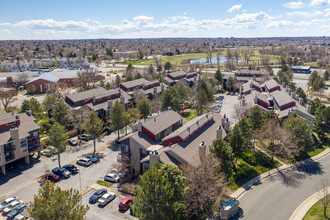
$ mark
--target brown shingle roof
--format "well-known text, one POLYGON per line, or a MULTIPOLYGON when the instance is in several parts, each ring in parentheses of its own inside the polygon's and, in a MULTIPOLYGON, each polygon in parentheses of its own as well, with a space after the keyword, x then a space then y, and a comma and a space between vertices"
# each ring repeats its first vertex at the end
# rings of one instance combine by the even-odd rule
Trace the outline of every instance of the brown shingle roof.
POLYGON ((180 121, 183 117, 181 116, 176 112, 172 110, 167 110, 169 111, 164 112, 149 119, 141 125, 151 132, 156 135, 167 128, 180 121))

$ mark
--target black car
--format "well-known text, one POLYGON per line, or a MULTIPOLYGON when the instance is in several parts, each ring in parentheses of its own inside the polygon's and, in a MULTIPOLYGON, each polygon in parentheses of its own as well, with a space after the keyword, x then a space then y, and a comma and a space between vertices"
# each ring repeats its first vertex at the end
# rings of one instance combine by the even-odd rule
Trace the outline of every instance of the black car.
POLYGON ((71 139, 70 141, 69 139, 69 144, 72 146, 77 146, 78 144, 76 141, 71 139))
POLYGON ((63 168, 61 168, 57 167, 53 169, 52 172, 58 175, 62 178, 69 178, 70 176, 70 172, 67 170, 63 168))
POLYGON ((107 190, 105 189, 101 189, 97 191, 90 197, 89 202, 89 203, 93 204, 97 202, 106 192, 107 194, 107 190))
POLYGON ((71 164, 67 165, 63 165, 65 166, 61 167, 67 170, 72 174, 80 173, 79 172, 79 168, 71 164))

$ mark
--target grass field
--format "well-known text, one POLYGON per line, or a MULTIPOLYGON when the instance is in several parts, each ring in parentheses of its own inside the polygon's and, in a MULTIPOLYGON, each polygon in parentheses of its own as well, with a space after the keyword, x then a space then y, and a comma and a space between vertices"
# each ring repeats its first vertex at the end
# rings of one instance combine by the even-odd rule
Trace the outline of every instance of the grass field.
MULTIPOLYGON (((319 201, 313 205, 308 211, 304 217, 303 220, 326 220, 326 219, 323 213, 323 207, 320 201, 319 201)), ((327 210, 328 216, 330 213, 330 207, 328 207, 327 210)))
POLYGON ((186 109, 186 111, 185 109, 181 115, 185 118, 185 119, 189 121, 190 120, 191 120, 196 117, 197 117, 197 110, 193 109, 186 109))
POLYGON ((111 187, 112 184, 108 182, 101 180, 97 180, 97 182, 96 183, 102 186, 109 187, 111 187))

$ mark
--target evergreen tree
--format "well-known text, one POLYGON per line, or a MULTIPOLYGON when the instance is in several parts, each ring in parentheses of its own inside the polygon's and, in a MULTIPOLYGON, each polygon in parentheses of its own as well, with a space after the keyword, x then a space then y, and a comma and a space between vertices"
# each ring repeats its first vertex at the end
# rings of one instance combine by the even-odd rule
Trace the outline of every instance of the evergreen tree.
POLYGON ((88 206, 82 205, 82 197, 79 191, 71 189, 69 190, 63 190, 49 181, 46 181, 43 185, 39 190, 38 194, 34 195, 34 199, 30 205, 27 209, 32 218, 36 220, 65 220, 78 219, 82 220, 86 219, 86 214, 89 208, 88 206))
POLYGON ((69 126, 71 121, 70 116, 70 107, 66 104, 65 104, 63 100, 61 100, 57 102, 57 103, 53 108, 51 112, 51 116, 52 116, 51 120, 54 122, 57 122, 63 126, 67 127, 69 126))
POLYGON ((104 129, 104 124, 102 120, 98 117, 96 112, 95 111, 91 111, 89 114, 89 116, 85 119, 82 128, 83 126, 83 128, 93 141, 94 150, 93 151, 93 156, 96 152, 96 140, 101 141, 101 139, 105 136, 104 129))
POLYGON ((61 164, 60 157, 61 153, 65 151, 68 143, 68 138, 67 131, 64 126, 61 125, 57 122, 55 122, 50 129, 49 132, 48 136, 49 138, 48 143, 49 141, 49 145, 55 147, 58 151, 57 156, 58 154, 58 163, 60 168, 61 168, 61 164))
POLYGON ((246 151, 243 147, 243 140, 244 142, 243 136, 238 124, 237 123, 231 131, 230 130, 229 137, 229 142, 232 149, 232 151, 236 158, 236 163, 239 156, 240 157, 241 157, 243 153, 247 152, 246 151))
POLYGON ((234 165, 234 156, 232 150, 230 146, 225 140, 219 138, 214 140, 210 148, 211 153, 215 155, 220 161, 221 167, 224 172, 229 176, 231 176, 234 165))
POLYGON ((120 76, 118 75, 116 75, 115 82, 116 87, 120 87, 118 86, 120 85, 122 81, 120 76))
POLYGON ((146 119, 151 112, 151 106, 150 101, 146 98, 144 98, 138 101, 140 102, 137 103, 137 107, 139 110, 143 118, 146 119))
POLYGON ((110 111, 110 124, 112 129, 116 131, 118 131, 118 140, 120 137, 120 129, 124 127, 125 125, 125 110, 123 104, 122 104, 117 100, 116 100, 113 106, 110 111))
POLYGON ((218 83, 218 90, 220 90, 220 85, 222 85, 223 81, 223 77, 221 72, 220 69, 217 69, 216 74, 215 72, 215 76, 214 76, 218 83))
POLYGON ((255 107, 251 108, 249 115, 249 121, 251 126, 253 130, 255 130, 259 129, 263 121, 263 115, 261 109, 257 106, 253 106, 255 107))
POLYGON ((169 74, 171 67, 171 63, 169 61, 165 63, 164 69, 168 71, 169 74))

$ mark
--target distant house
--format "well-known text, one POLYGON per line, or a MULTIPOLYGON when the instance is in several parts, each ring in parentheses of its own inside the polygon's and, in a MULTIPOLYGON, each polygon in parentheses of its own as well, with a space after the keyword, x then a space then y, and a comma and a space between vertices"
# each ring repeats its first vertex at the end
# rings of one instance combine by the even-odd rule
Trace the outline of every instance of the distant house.
POLYGON ((24 158, 25 161, 28 165, 30 162, 30 155, 36 152, 40 152, 39 126, 36 123, 31 111, 27 111, 26 113, 19 114, 16 112, 8 113, 3 110, 0 110, 0 165, 2 174, 6 174, 6 168, 13 162, 24 158))
POLYGON ((169 163, 178 166, 182 164, 194 164, 199 163, 199 154, 201 149, 200 145, 202 144, 203 151, 208 151, 208 147, 215 138, 224 138, 227 134, 222 125, 226 124, 226 129, 229 129, 229 120, 223 120, 219 114, 215 114, 211 112, 197 117, 190 121, 187 121, 177 113, 171 110, 168 110, 159 114, 155 114, 144 122, 140 121, 133 123, 133 134, 126 136, 120 140, 121 148, 122 153, 118 160, 126 165, 126 169, 134 176, 141 174, 147 171, 152 164, 156 162, 160 162, 165 164, 169 163))
POLYGON ((309 66, 292 66, 290 67, 294 73, 310 74, 311 72, 311 67, 309 66))
POLYGON ((265 91, 269 93, 273 92, 279 90, 277 91, 281 90, 281 88, 279 84, 273 79, 272 79, 268 81, 267 81, 263 84, 265 88, 265 91))
POLYGON ((146 83, 150 82, 143 78, 139 78, 141 79, 131 80, 133 81, 124 82, 120 84, 120 88, 124 90, 126 92, 131 92, 137 89, 141 89, 145 83, 146 83))
POLYGON ((166 75, 168 76, 164 78, 164 82, 168 85, 171 86, 175 84, 178 80, 184 80, 187 85, 191 87, 198 83, 202 81, 202 76, 196 72, 193 72, 187 73, 183 71, 179 71, 175 72, 171 72, 166 75))
POLYGON ((241 70, 237 70, 234 74, 235 78, 238 82, 246 82, 253 79, 253 80, 258 82, 262 82, 267 75, 267 71, 263 70, 252 70, 245 69, 241 70))

